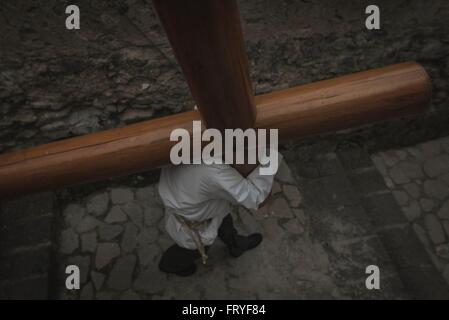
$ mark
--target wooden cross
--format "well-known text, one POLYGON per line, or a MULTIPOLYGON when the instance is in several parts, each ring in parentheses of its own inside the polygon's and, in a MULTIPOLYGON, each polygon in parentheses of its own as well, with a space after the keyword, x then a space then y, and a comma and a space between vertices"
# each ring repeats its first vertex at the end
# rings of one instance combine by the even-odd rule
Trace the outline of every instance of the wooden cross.
POLYGON ((152 0, 183 71, 200 112, 191 111, 110 130, 60 141, 20 151, 0 155, 0 198, 8 196, 60 187, 134 173, 169 164, 169 153, 173 142, 169 141, 170 132, 177 128, 192 129, 192 121, 202 119, 208 127, 222 130, 226 128, 279 128, 280 141, 384 120, 391 117, 402 116, 422 111, 428 106, 431 96, 431 85, 426 71, 417 63, 409 62, 296 87, 254 97, 250 80, 238 9, 237 0, 152 0))

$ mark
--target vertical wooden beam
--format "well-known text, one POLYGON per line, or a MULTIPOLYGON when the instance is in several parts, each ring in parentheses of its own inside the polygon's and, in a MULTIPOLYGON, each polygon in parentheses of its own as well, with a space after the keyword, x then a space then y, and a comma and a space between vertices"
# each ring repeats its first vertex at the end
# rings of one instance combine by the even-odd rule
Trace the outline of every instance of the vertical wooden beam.
POLYGON ((248 68, 247 56, 245 51, 237 0, 152 0, 173 49, 177 59, 181 66, 206 127, 218 129, 222 131, 227 128, 240 128, 244 129, 253 127, 256 117, 256 111, 248 68))

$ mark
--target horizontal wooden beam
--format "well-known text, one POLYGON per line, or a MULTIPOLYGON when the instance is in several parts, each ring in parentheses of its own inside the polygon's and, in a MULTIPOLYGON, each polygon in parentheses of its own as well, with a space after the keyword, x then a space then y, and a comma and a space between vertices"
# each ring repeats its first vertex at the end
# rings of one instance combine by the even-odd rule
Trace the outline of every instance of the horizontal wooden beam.
MULTIPOLYGON (((418 63, 407 62, 388 67, 362 72, 261 95, 255 97, 257 111, 256 128, 278 128, 281 141, 380 121, 393 117, 403 116, 423 111, 428 105, 431 98, 431 86, 427 73, 418 63)), ((61 187, 144 171, 168 164, 170 148, 174 143, 169 141, 170 132, 177 128, 192 129, 192 121, 201 119, 199 114, 196 110, 123 127, 60 141, 6 154, 0 155, 0 197, 3 197, 61 187)))

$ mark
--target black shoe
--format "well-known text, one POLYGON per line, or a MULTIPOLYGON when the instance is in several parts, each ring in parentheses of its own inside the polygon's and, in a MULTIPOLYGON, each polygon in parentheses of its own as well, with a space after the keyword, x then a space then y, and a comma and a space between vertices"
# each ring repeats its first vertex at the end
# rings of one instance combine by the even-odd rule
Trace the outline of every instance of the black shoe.
POLYGON ((236 258, 243 254, 245 251, 250 250, 256 247, 261 243, 263 239, 262 235, 258 233, 255 233, 248 236, 243 236, 237 235, 237 238, 236 245, 228 247, 231 256, 236 258))
POLYGON ((197 268, 194 262, 196 260, 200 257, 197 250, 192 250, 186 249, 174 244, 169 248, 165 251, 161 258, 159 265, 159 269, 164 272, 173 274, 184 277, 189 276, 195 273, 197 268))
POLYGON ((238 257, 246 251, 254 248, 260 244, 263 238, 261 234, 257 233, 246 236, 242 236, 238 235, 237 230, 235 229, 231 215, 227 215, 224 219, 218 231, 218 236, 227 246, 231 256, 234 257, 238 257))
POLYGON ((195 264, 193 264, 181 270, 175 270, 165 269, 159 265, 159 269, 164 272, 167 273, 176 275, 182 277, 187 277, 194 274, 196 272, 197 268, 195 264))

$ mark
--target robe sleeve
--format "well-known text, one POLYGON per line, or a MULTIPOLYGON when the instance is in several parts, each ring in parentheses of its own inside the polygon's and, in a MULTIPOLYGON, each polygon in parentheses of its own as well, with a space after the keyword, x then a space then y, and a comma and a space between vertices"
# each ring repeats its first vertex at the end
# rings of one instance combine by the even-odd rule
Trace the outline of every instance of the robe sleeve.
POLYGON ((258 209, 259 205, 267 198, 272 188, 275 173, 270 175, 260 175, 260 166, 258 166, 245 178, 236 170, 231 167, 219 171, 215 176, 215 183, 217 187, 217 195, 219 198, 227 200, 234 204, 238 204, 250 209, 258 209))

